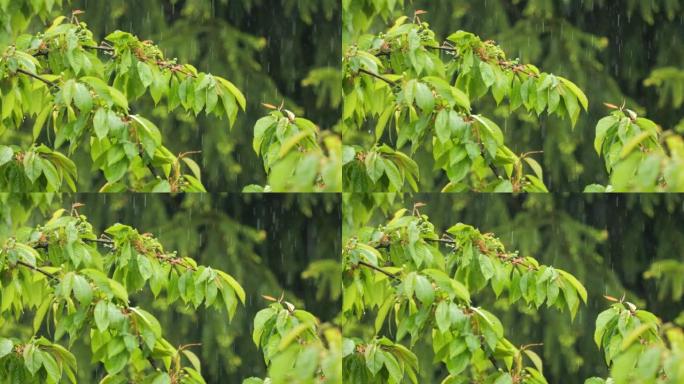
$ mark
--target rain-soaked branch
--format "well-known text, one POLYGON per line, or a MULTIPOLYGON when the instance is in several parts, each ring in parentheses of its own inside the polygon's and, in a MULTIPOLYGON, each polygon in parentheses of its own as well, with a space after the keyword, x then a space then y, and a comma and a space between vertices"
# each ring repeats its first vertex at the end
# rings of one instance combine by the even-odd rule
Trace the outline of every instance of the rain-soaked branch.
POLYGON ((446 52, 450 52, 455 54, 458 52, 456 48, 443 45, 439 46, 430 46, 426 45, 425 48, 431 49, 444 51, 446 52))
POLYGON ((458 244, 455 240, 446 238, 433 239, 429 238, 424 238, 425 241, 442 243, 452 245, 458 245, 458 244))
POLYGON ((363 68, 359 68, 359 73, 363 73, 376 78, 385 82, 393 86, 397 84, 393 81, 388 79, 387 78, 373 72, 365 69, 363 68))
POLYGON ((20 68, 18 68, 15 72, 20 73, 26 75, 42 82, 52 87, 58 87, 58 85, 53 82, 33 73, 20 68))
POLYGON ((396 280, 401 281, 401 280, 398 276, 387 271, 381 268, 371 264, 364 261, 359 261, 358 264, 374 270, 383 274, 391 278, 396 280))
POLYGON ((23 266, 32 270, 40 273, 46 276, 51 279, 56 279, 55 275, 44 270, 40 268, 20 260, 19 260, 15 263, 22 266, 23 266))
POLYGON ((110 239, 106 239, 100 238, 95 239, 83 238, 82 240, 85 242, 97 243, 107 245, 114 245, 114 241, 110 239))

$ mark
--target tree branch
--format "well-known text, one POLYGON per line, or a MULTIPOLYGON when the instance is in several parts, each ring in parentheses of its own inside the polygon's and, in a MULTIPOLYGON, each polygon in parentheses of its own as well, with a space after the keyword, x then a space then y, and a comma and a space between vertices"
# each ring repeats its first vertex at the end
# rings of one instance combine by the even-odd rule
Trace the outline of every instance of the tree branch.
POLYGON ((384 274, 389 277, 396 280, 401 281, 401 279, 397 276, 396 275, 384 270, 381 268, 368 263, 364 261, 359 261, 358 264, 374 270, 383 274, 384 274))
POLYGON ((458 245, 458 244, 455 240, 451 239, 442 238, 438 239, 434 239, 426 238, 422 240, 433 242, 436 242, 454 245, 458 245))
POLYGON ((56 84, 44 78, 30 72, 20 68, 18 70, 17 68, 17 73, 20 73, 28 76, 38 80, 52 87, 59 87, 56 84))
POLYGON ((109 239, 100 239, 102 238, 93 239, 83 238, 85 239, 81 239, 85 242, 100 243, 100 244, 113 245, 114 243, 114 241, 109 239))
POLYGON ((457 51, 458 50, 452 47, 445 46, 441 45, 443 46, 424 46, 427 48, 432 49, 439 50, 443 51, 456 53, 457 51))
POLYGON ((369 75, 385 82, 392 86, 396 85, 396 83, 380 75, 373 72, 367 70, 363 68, 359 68, 359 73, 363 73, 369 75))
POLYGON ((108 52, 113 52, 115 51, 113 47, 106 46, 100 45, 99 46, 83 45, 82 48, 93 49, 108 52))
POLYGON ((17 264, 33 270, 42 274, 46 276, 51 279, 56 279, 55 275, 52 274, 40 268, 20 260, 19 261, 18 259, 17 264))

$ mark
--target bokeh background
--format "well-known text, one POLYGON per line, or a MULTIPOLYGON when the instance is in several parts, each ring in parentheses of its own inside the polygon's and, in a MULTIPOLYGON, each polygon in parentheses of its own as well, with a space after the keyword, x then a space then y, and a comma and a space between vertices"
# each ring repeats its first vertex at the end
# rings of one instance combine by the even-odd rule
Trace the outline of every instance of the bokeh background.
MULTIPOLYGON (((148 291, 130 295, 136 304, 150 311, 160 320, 165 337, 174 345, 201 343, 200 347, 193 348, 202 362, 202 373, 208 384, 237 383, 250 376, 266 377, 266 370, 262 353, 254 345, 251 335, 255 313, 269 304, 261 295, 280 296, 317 316, 324 322, 333 320, 340 308, 341 270, 339 259, 341 252, 340 225, 341 219, 339 195, 328 194, 268 195, 234 194, 192 194, 175 196, 154 194, 85 194, 51 197, 47 194, 23 195, 0 194, 0 245, 20 227, 44 223, 54 209, 63 208, 70 209, 73 203, 85 204, 78 212, 87 216, 98 233, 117 222, 133 226, 142 233, 149 232, 158 237, 166 250, 196 259, 198 263, 220 269, 234 276, 247 292, 246 306, 239 306, 236 315, 230 323, 225 312, 202 308, 195 310, 180 304, 168 305, 162 297, 155 299, 148 291)), ((98 382, 105 374, 103 367, 90 363, 90 347, 78 341, 71 350, 78 356, 79 382, 88 383, 98 382)), ((24 322, 18 326, 12 322, 0 327, 0 334, 27 338, 31 336, 31 314, 26 314, 24 322)))
MULTIPOLYGON (((108 1, 86 0, 63 0, 64 7, 52 16, 70 15, 73 10, 82 10, 79 20, 86 22, 98 41, 118 29, 136 34, 142 40, 153 40, 168 58, 178 58, 179 62, 192 64, 200 70, 224 77, 234 83, 247 97, 247 112, 238 114, 237 124, 229 131, 228 120, 176 111, 169 112, 162 102, 157 108, 148 96, 131 104, 135 113, 143 114, 159 126, 166 146, 174 153, 201 150, 201 154, 193 156, 202 167, 202 181, 209 192, 238 192, 248 184, 266 185, 266 177, 261 159, 256 156, 251 146, 254 123, 269 112, 260 103, 279 105, 284 101, 286 108, 317 123, 321 128, 334 130, 340 115, 341 92, 339 88, 341 77, 339 69, 341 60, 340 7, 337 0, 114 0, 108 1)), ((96 192, 104 183, 104 176, 81 166, 79 191, 96 192)), ((0 132, 0 142, 28 145, 32 142, 30 126, 22 131, 0 132)), ((52 20, 49 16, 43 23, 36 17, 27 33, 41 32, 52 20)), ((72 159, 77 163, 90 164, 89 154, 79 151, 72 159)), ((11 40, 12 36, 0 28, 0 46, 11 40)))
MULTIPOLYGON (((684 196, 672 194, 610 195, 578 194, 501 195, 497 194, 420 194, 412 196, 374 196, 348 195, 344 196, 343 215, 345 220, 343 239, 363 222, 368 207, 376 207, 368 220, 371 226, 386 223, 395 211, 402 208, 412 209, 415 203, 427 204, 419 212, 428 215, 438 232, 443 233, 451 226, 460 222, 474 226, 484 233, 493 233, 500 238, 509 251, 519 251, 522 256, 533 256, 542 263, 563 269, 575 275, 588 289, 588 305, 582 305, 573 323, 568 313, 543 307, 538 310, 527 307, 524 303, 510 304, 503 295, 497 300, 491 290, 485 289, 475 296, 475 302, 497 315, 503 323, 506 336, 517 346, 542 342, 542 347, 534 347, 544 361, 544 373, 549 383, 581 383, 593 376, 606 377, 608 373, 603 354, 593 342, 596 316, 611 304, 603 295, 626 299, 656 314, 665 322, 674 322, 684 326, 684 303, 681 299, 684 288, 684 196), (652 273, 661 273, 659 278, 649 278, 652 273), (670 259, 671 268, 662 263, 670 259)), ((427 338, 412 348, 420 360, 422 383, 439 383, 448 373, 443 365, 433 363, 432 342, 427 338)), ((373 316, 369 316, 371 323, 365 325, 368 334, 373 335, 373 316)))
MULTIPOLYGON (((458 29, 475 33, 485 40, 494 40, 503 48, 509 58, 536 65, 542 70, 566 77, 582 88, 590 100, 589 113, 582 113, 576 127, 572 130, 569 121, 543 116, 538 119, 522 111, 508 115, 506 101, 498 108, 490 95, 473 103, 475 112, 493 118, 504 131, 507 145, 516 153, 543 150, 543 154, 535 156, 543 165, 545 182, 550 191, 582 191, 589 184, 607 184, 607 174, 603 161, 593 149, 596 122, 610 112, 602 103, 622 104, 655 121, 665 129, 675 129, 681 134, 684 130, 684 0, 446 0, 399 0, 393 15, 383 14, 367 32, 376 34, 385 30, 399 15, 413 16, 416 10, 423 10, 419 20, 428 23, 442 41, 458 29)), ((439 191, 448 181, 444 174, 432 172, 432 153, 421 151, 413 158, 421 165, 421 191, 439 191)), ((354 142, 356 138, 348 138, 344 142, 354 142)), ((367 4, 371 0, 358 0, 367 4)), ((352 43, 357 35, 349 38, 352 43)))

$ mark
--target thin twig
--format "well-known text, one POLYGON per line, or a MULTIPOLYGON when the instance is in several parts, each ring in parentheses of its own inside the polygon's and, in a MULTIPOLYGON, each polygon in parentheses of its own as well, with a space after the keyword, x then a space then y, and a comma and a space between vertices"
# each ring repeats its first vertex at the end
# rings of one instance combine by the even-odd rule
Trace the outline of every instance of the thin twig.
POLYGON ((457 245, 457 243, 456 241, 452 239, 448 239, 444 238, 436 239, 425 238, 424 240, 426 241, 437 242, 448 244, 457 245))
POLYGON ((401 281, 401 279, 397 276, 389 272, 384 270, 381 268, 363 261, 359 261, 358 264, 372 269, 383 274, 384 274, 389 277, 396 280, 401 281))
POLYGON ((24 74, 40 81, 52 87, 59 87, 56 84, 46 79, 35 74, 20 68, 16 70, 18 71, 16 72, 24 74))
POLYGON ((116 50, 112 47, 99 45, 99 46, 84 45, 82 46, 83 48, 99 50, 109 52, 113 52, 116 50))
POLYGON ((526 350, 532 347, 542 346, 545 344, 543 343, 534 343, 530 344, 523 345, 519 348, 522 350, 526 350))
POLYGON ((180 345, 178 349, 180 351, 193 347, 203 346, 202 345, 202 343, 190 343, 188 344, 180 345))
POLYGON ((16 264, 21 265, 28 268, 40 273, 52 279, 56 279, 56 277, 52 274, 40 268, 20 260, 18 260, 16 264))
POLYGON ((454 53, 458 52, 456 48, 445 46, 424 46, 427 48, 432 49, 445 51, 450 52, 454 52, 454 53))
POLYGON ((101 243, 99 244, 113 245, 114 243, 114 241, 109 239, 100 239, 102 238, 92 239, 84 238, 82 239, 84 242, 101 243))
POLYGON ((392 86, 396 85, 396 83, 380 75, 373 72, 367 70, 363 68, 361 68, 360 67, 359 72, 362 73, 369 75, 385 82, 392 86))
POLYGON ((523 153, 520 157, 522 158, 529 157, 531 155, 538 154, 542 154, 545 152, 542 150, 538 150, 536 151, 531 151, 523 153))
POLYGON ((494 173, 495 177, 499 178, 500 176, 497 169, 496 168, 493 163, 489 163, 489 167, 492 172, 494 173))

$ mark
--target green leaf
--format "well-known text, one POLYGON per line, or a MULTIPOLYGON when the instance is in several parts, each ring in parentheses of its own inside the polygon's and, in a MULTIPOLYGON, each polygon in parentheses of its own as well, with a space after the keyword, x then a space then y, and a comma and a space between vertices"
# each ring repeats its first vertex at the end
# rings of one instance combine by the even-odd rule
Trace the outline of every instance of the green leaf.
POLYGON ((543 364, 541 359, 538 354, 530 349, 525 349, 524 352, 533 363, 535 367, 539 372, 543 373, 543 364))
POLYGON ((435 312, 435 320, 438 327, 441 332, 444 333, 448 331, 451 325, 451 322, 449 308, 449 303, 446 301, 441 301, 438 305, 435 312))
MULTIPOLYGON (((161 146, 162 142, 161 134, 157 126, 150 121, 138 115, 130 115, 130 118, 136 122, 142 129, 138 130, 139 137, 146 154, 151 158, 154 158, 156 150, 161 146)), ((123 121, 115 115, 115 119, 118 123, 123 125, 123 121)), ((114 120, 110 119, 110 125, 114 120)))
POLYGON ((635 121, 635 122, 639 127, 645 131, 646 131, 654 133, 658 131, 658 127, 656 123, 648 119, 640 117, 638 117, 635 121))
POLYGON ((549 89, 548 92, 548 113, 551 114, 555 112, 560 104, 561 96, 558 90, 559 89, 553 88, 555 89, 549 89))
POLYGON ((240 284, 230 275, 222 271, 218 270, 218 272, 234 291, 237 296, 244 305, 245 304, 246 294, 244 290, 240 284))
POLYGON ((92 289, 89 283, 83 276, 79 275, 75 275, 72 281, 74 294, 77 299, 84 306, 89 304, 92 300, 93 294, 92 289))
POLYGON ((23 160, 24 172, 31 182, 35 182, 42 173, 42 161, 39 157, 35 152, 31 151, 26 153, 23 160))
POLYGON ((513 382, 512 378, 509 373, 502 373, 494 382, 494 384, 513 384, 513 382))
POLYGON ((541 165, 534 159, 530 157, 525 157, 524 159, 532 169, 536 176, 541 180, 543 179, 543 171, 541 165))
POLYGON ((36 348, 35 344, 29 344, 25 346, 23 353, 24 364, 27 370, 33 375, 40 369, 43 363, 42 358, 42 352, 36 348))
POLYGON ((220 77, 216 77, 231 93, 235 98, 237 101, 239 106, 244 110, 246 109, 246 101, 245 97, 241 92, 234 84, 227 80, 220 77))
POLYGON ((378 348, 374 345, 367 348, 365 354, 366 362, 366 366, 370 371, 374 375, 378 375, 377 374, 382 368, 384 364, 383 358, 381 353, 378 353, 378 348))
POLYGON ((115 374, 121 371, 125 367, 128 362, 128 353, 124 351, 104 361, 105 368, 109 374, 115 374))
POLYGON ((188 166, 195 177, 200 181, 201 181, 201 170, 198 164, 192 159, 188 157, 183 157, 182 159, 184 163, 188 166))
POLYGON ((561 287, 567 306, 571 313, 571 317, 573 320, 579 307, 579 300, 577 296, 577 291, 573 287, 568 284, 565 284, 561 287))
MULTIPOLYGON (((158 372, 152 381, 151 384, 169 384, 171 383, 171 379, 167 372, 160 372, 159 374, 158 372)), ((182 351, 186 353, 186 350, 182 351)))
POLYGON ((422 303, 426 305, 430 305, 434 300, 435 293, 431 282, 425 277, 421 275, 417 275, 415 282, 415 292, 417 297, 422 303))
POLYGON ((108 90, 114 104, 118 106, 122 109, 126 111, 128 111, 128 101, 127 99, 122 92, 113 87, 109 87, 108 90))
POLYGON ((154 79, 153 74, 150 68, 146 63, 142 61, 138 61, 137 66, 138 74, 141 82, 145 88, 149 87, 152 83, 154 79))
POLYGON ((381 256, 378 250, 366 244, 358 243, 356 247, 359 251, 359 252, 365 259, 364 261, 368 262, 374 266, 378 266, 378 261, 381 257, 381 256))
POLYGON ((125 158, 113 164, 109 165, 104 168, 104 173, 106 178, 108 182, 113 183, 121 179, 125 174, 128 169, 129 163, 125 158))
POLYGON ((445 143, 449 141, 451 134, 449 123, 449 111, 443 108, 437 115, 435 122, 435 131, 438 138, 441 143, 445 143))
POLYGON ((80 83, 76 83, 75 88, 74 99, 74 103, 82 113, 88 113, 92 108, 93 102, 92 97, 88 88, 84 84, 80 83))
POLYGON ((384 163, 381 156, 376 152, 369 152, 364 160, 364 164, 366 168, 366 172, 368 176, 374 183, 378 181, 382 176, 385 172, 384 163))
POLYGON ((276 119, 272 115, 268 115, 258 120, 257 121, 254 127, 253 148, 256 154, 261 154, 261 148, 264 137, 267 130, 272 127, 276 123, 276 119))
POLYGON ((418 82, 415 87, 415 99, 418 106, 426 113, 430 113, 434 109, 435 103, 434 96, 431 89, 424 83, 418 82))
POLYGON ((604 379, 596 377, 592 377, 592 378, 585 380, 584 384, 605 384, 606 382, 604 379))
POLYGON ((56 361, 50 353, 45 353, 42 355, 43 365, 48 376, 54 383, 58 383, 62 375, 61 369, 56 361))
POLYGON ((201 365, 200 360, 196 354, 189 350, 185 349, 184 351, 183 349, 183 353, 195 370, 201 373, 201 365))
POLYGON ((488 280, 492 277, 494 276, 495 272, 492 262, 489 257, 483 254, 479 254, 479 263, 480 269, 482 273, 486 280, 488 280))
POLYGON ((375 332, 378 333, 381 329, 384 323, 384 321, 387 315, 395 302, 395 296, 389 296, 378 310, 374 323, 375 332))
POLYGON ((51 162, 47 160, 41 161, 41 165, 43 172, 43 174, 47 180, 48 188, 55 191, 59 190, 61 183, 61 179, 57 170, 51 162))
POLYGON ((207 114, 211 113, 214 109, 218 101, 218 97, 219 97, 216 91, 216 89, 207 89, 206 96, 206 101, 205 110, 207 114))
POLYGON ((585 111, 588 111, 588 100, 586 96, 583 91, 572 82, 562 77, 557 77, 564 85, 567 88, 573 93, 585 111))
POLYGON ((151 192, 156 193, 170 193, 171 191, 171 186, 168 180, 160 180, 152 187, 151 192))
POLYGON ((254 318, 253 322, 254 328, 252 336, 254 342, 257 347, 261 345, 260 341, 264 330, 265 324, 277 314, 273 308, 268 307, 257 312, 254 318))
POLYGON ((12 160, 14 156, 14 152, 11 147, 3 145, 0 145, 0 166, 4 165, 12 160))
POLYGON ((96 135, 98 139, 102 139, 107 136, 109 129, 107 115, 107 111, 103 108, 99 108, 96 112, 93 119, 93 127, 96 135))
POLYGON ((594 143, 594 149, 600 157, 602 154, 602 148, 608 131, 619 122, 615 117, 611 115, 603 118, 599 121, 596 127, 596 131, 594 143))
POLYGON ((393 382, 397 383, 401 382, 403 375, 402 370, 400 366, 395 357, 391 354, 387 352, 382 350, 378 350, 377 353, 381 355, 385 366, 389 374, 393 381, 393 382))
POLYGON ((494 72, 493 68, 487 62, 481 61, 479 65, 482 80, 487 87, 489 87, 493 85, 496 81, 496 75, 494 72))
POLYGON ((52 299, 51 297, 43 300, 43 301, 36 311, 33 320, 33 333, 37 333, 40 328, 45 317, 52 304, 52 299))
POLYGON ((571 120, 573 128, 576 123, 580 113, 578 101, 575 95, 568 92, 563 93, 563 98, 568 115, 571 120))
POLYGON ((612 307, 600 313, 597 317, 595 325, 594 340, 598 348, 601 348, 602 344, 602 340, 604 335, 606 331, 606 327, 609 322, 614 319, 619 315, 619 311, 612 307))
MULTIPOLYGON (((34 123, 32 131, 34 142, 38 137, 43 127, 52 110, 52 105, 48 104, 43 109, 37 117, 34 123)), ((3 163, 0 159, 0 165, 3 163)))
POLYGON ((75 90, 75 81, 73 79, 66 81, 62 86, 60 91, 61 95, 61 99, 64 105, 67 106, 71 104, 75 90))
POLYGON ((375 135, 376 141, 379 141, 383 134, 387 124, 394 110, 395 109, 391 106, 386 108, 380 116, 376 125, 375 130, 375 135))
POLYGON ((0 359, 12 352, 14 348, 14 344, 13 344, 12 340, 5 338, 0 338, 0 359))
POLYGON ((401 191, 403 184, 403 179, 399 170, 396 165, 392 161, 388 159, 382 158, 383 164, 384 162, 385 173, 390 181, 390 185, 392 185, 396 191, 401 191))
POLYGON ((571 274, 567 272, 562 270, 557 270, 564 278, 567 281, 573 286, 584 303, 588 302, 587 301, 587 292, 585 287, 571 274))
POLYGON ((94 312, 94 319, 97 327, 100 332, 104 332, 109 327, 108 306, 104 300, 100 300, 95 307, 94 312))

